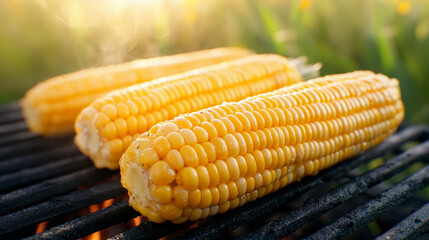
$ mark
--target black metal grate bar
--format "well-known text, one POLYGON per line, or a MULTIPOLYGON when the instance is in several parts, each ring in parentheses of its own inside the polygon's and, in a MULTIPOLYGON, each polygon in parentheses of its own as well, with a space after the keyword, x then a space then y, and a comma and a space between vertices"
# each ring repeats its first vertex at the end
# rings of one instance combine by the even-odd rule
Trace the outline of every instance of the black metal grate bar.
POLYGON ((82 237, 103 229, 129 220, 141 214, 136 212, 133 208, 129 206, 128 201, 122 201, 114 204, 110 206, 71 221, 52 228, 46 231, 36 235, 32 237, 27 238, 27 240, 33 239, 31 240, 60 239, 74 239, 82 237))
POLYGON ((56 161, 62 158, 74 156, 80 154, 79 150, 77 149, 75 145, 67 145, 63 146, 59 146, 49 150, 28 155, 12 158, 7 161, 0 161, 0 174, 10 173, 25 168, 29 168, 44 164, 50 162, 56 161))
POLYGON ((19 132, 17 133, 12 134, 5 136, 0 136, 0 146, 8 145, 19 142, 29 140, 38 138, 37 139, 40 141, 43 139, 38 135, 34 133, 30 132, 19 132))
POLYGON ((186 222, 181 224, 173 224, 169 222, 164 223, 160 224, 149 222, 143 222, 138 226, 126 231, 111 238, 108 240, 121 240, 134 239, 145 240, 158 239, 162 237, 173 233, 178 231, 182 229, 186 229, 190 225, 194 223, 190 222, 186 222))
POLYGON ((1 117, 0 120, 0 124, 6 124, 10 123, 19 122, 24 120, 22 113, 19 111, 12 111, 10 112, 0 113, 1 117))
POLYGON ((25 122, 19 122, 17 123, 8 124, 2 125, 0 127, 0 135, 10 134, 16 132, 27 130, 28 130, 28 128, 25 122))
POLYGON ((5 194, 0 196, 0 215, 3 215, 27 206, 49 198, 50 197, 65 193, 75 189, 80 186, 98 181, 113 176, 116 172, 105 170, 99 170, 92 166, 91 167, 56 178, 50 179, 40 183, 5 194))
POLYGON ((339 187, 311 201, 299 208, 289 213, 282 215, 276 219, 265 224, 262 227, 242 237, 246 239, 254 238, 258 239, 269 238, 280 238, 299 228, 312 219, 319 216, 324 212, 358 195, 377 183, 391 176, 400 170, 410 165, 424 156, 429 156, 429 141, 427 141, 391 159, 383 165, 369 172, 363 174, 357 177, 352 181, 342 185, 339 187))
POLYGON ((389 230, 380 236, 375 239, 377 240, 401 239, 406 240, 414 239, 416 238, 429 229, 429 203, 427 203, 417 211, 410 215, 394 227, 389 230))
POLYGON ((6 113, 8 112, 19 111, 21 110, 20 106, 18 102, 11 102, 13 103, 9 103, 0 105, 0 114, 6 113))
POLYGON ((28 140, 15 142, 13 145, 0 146, 0 161, 7 160, 13 157, 13 158, 29 154, 33 154, 37 152, 46 151, 46 150, 55 148, 62 145, 68 145, 72 144, 72 138, 68 137, 63 138, 47 139, 36 138, 28 140))
POLYGON ((312 188, 317 185, 334 179, 338 179, 347 175, 350 170, 362 164, 393 150, 403 144, 409 141, 424 137, 426 129, 424 126, 417 126, 407 128, 391 136, 378 146, 353 159, 341 163, 321 172, 316 176, 303 179, 301 182, 292 184, 278 191, 239 208, 231 211, 227 214, 221 214, 211 217, 210 221, 205 223, 201 223, 198 228, 193 229, 178 237, 181 239, 208 239, 221 238, 224 231, 230 231, 272 211, 291 198, 312 188))
POLYGON ((68 213, 75 211, 93 204, 99 203, 105 200, 119 196, 125 193, 125 189, 123 189, 119 180, 115 180, 110 182, 87 189, 70 193, 70 194, 54 197, 47 201, 13 213, 0 217, 0 236, 10 233, 31 225, 68 213))
POLYGON ((366 224, 373 220, 382 213, 401 203, 429 184, 429 166, 427 166, 386 191, 382 192, 377 198, 367 202, 314 234, 307 238, 312 240, 321 239, 342 239, 366 224))
POLYGON ((86 156, 79 155, 79 156, 68 158, 36 167, 34 168, 24 169, 20 171, 0 176, 0 192, 2 192, 26 185, 32 183, 40 181, 53 177, 69 173, 75 171, 79 170, 92 164, 90 160, 86 156))

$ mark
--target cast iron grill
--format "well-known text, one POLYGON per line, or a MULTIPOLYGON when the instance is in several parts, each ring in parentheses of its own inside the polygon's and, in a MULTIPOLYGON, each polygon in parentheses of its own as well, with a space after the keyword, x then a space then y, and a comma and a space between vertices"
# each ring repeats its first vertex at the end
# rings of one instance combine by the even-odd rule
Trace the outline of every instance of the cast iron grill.
MULTIPOLYGON (((301 182, 292 184, 274 193, 226 213, 217 215, 195 224, 188 222, 178 225, 169 223, 157 224, 143 221, 137 226, 108 233, 102 238, 121 239, 154 239, 163 237, 183 239, 208 239, 235 238, 278 239, 286 236, 290 239, 302 238, 313 239, 373 238, 376 234, 378 239, 397 239, 424 238, 429 227, 429 203, 421 192, 429 183, 429 167, 427 163, 429 156, 429 126, 409 126, 401 125, 400 130, 380 145, 352 159, 343 162, 312 177, 304 178, 301 182), (377 225, 378 230, 374 230, 374 220, 385 225, 377 225), (368 168, 375 163, 381 164, 375 168, 368 168)), ((121 187, 118 171, 100 170, 94 168, 88 158, 80 154, 74 145, 71 136, 58 139, 45 139, 29 132, 24 122, 17 103, 0 106, 0 238, 9 239, 72 239, 84 237, 95 232, 113 228, 140 215, 128 205, 126 191, 121 187), (81 211, 92 205, 101 203, 110 199, 115 199, 111 205, 91 213, 81 211), (48 220, 48 228, 35 235, 37 225, 48 220)))

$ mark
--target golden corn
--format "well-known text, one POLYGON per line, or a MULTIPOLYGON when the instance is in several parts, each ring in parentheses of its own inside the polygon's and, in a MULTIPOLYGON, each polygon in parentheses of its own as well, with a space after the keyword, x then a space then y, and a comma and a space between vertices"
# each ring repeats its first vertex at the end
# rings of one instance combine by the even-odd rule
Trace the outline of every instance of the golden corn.
POLYGON ((315 175, 320 171, 376 145, 392 134, 403 119, 404 111, 397 80, 367 71, 359 71, 351 73, 328 76, 292 85, 269 93, 263 94, 237 102, 226 103, 197 112, 183 115, 172 120, 158 124, 134 141, 120 160, 121 177, 123 186, 128 190, 131 205, 151 221, 156 222, 170 221, 177 223, 202 219, 240 206, 277 190, 308 175, 315 175), (182 135, 184 131, 194 133, 182 135))
MULTIPOLYGON (((286 58, 276 55, 256 55, 199 69, 182 74, 174 75, 154 81, 115 91, 95 101, 81 112, 76 121, 75 127, 76 133, 75 141, 77 145, 84 154, 89 155, 97 167, 115 169, 119 167, 118 163, 121 156, 134 139, 157 123, 170 119, 184 113, 188 113, 220 104, 224 101, 236 101, 260 93, 274 90, 289 84, 301 81, 301 76, 286 58)), ((166 125, 162 131, 172 133, 157 141, 161 143, 171 142, 172 146, 161 144, 156 148, 160 152, 169 152, 171 147, 178 149, 186 145, 193 145, 197 142, 211 137, 216 130, 221 133, 228 131, 231 125, 225 125, 222 120, 215 120, 211 126, 203 125, 194 132, 188 129, 191 125, 200 122, 202 118, 185 119, 180 117, 175 124, 166 125), (178 127, 183 128, 180 132, 178 127)), ((192 163, 197 164, 196 155, 189 147, 185 147, 178 153, 185 154, 184 164, 192 163)))
POLYGON ((47 80, 38 84, 27 92, 21 102, 25 119, 31 131, 47 136, 51 136, 69 133, 73 132, 73 124, 80 111, 94 100, 108 92, 133 85, 137 83, 147 82, 153 79, 169 75, 183 72, 200 67, 235 59, 250 55, 250 51, 238 48, 217 48, 219 49, 206 50, 169 56, 134 61, 115 65, 83 70, 76 72, 55 77, 47 80))

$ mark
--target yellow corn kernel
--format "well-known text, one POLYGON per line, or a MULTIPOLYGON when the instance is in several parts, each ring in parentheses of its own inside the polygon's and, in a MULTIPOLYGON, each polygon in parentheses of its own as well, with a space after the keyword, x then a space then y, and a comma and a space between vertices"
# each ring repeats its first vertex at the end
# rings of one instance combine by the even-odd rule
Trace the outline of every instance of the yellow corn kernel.
MULTIPOLYGON (((399 91, 398 82, 383 75, 365 71, 324 77, 293 85, 271 92, 251 97, 236 103, 225 103, 217 107, 183 115, 182 117, 202 115, 207 120, 190 121, 192 126, 186 126, 197 136, 195 123, 208 132, 203 126, 213 126, 220 134, 208 135, 207 139, 192 146, 186 144, 181 148, 194 149, 198 144, 200 151, 207 152, 207 160, 200 161, 197 166, 182 168, 175 181, 168 184, 173 188, 173 200, 168 203, 182 209, 182 215, 170 221, 182 221, 184 217, 193 220, 224 212, 271 193, 293 182, 299 181, 306 176, 310 176, 343 160, 354 156, 374 146, 394 132, 404 117, 404 110, 399 91), (174 196, 176 187, 189 194, 186 200, 177 201, 174 196)), ((139 185, 131 186, 134 178, 127 169, 135 168, 142 173, 142 185, 146 184, 145 180, 150 178, 150 171, 157 163, 168 162, 168 158, 156 155, 154 150, 150 151, 155 161, 148 174, 146 165, 139 165, 138 153, 153 149, 153 141, 159 137, 155 132, 141 136, 137 141, 146 147, 138 149, 130 146, 120 161, 122 180, 132 199, 139 195, 139 185)), ((150 196, 157 192, 152 191, 139 201, 131 201, 132 206, 137 210, 142 209, 141 202, 148 198, 147 203, 159 196, 150 196)), ((152 221, 159 221, 158 215, 167 220, 168 216, 164 216, 160 209, 152 220, 151 215, 143 210, 142 213, 152 221)), ((159 128, 170 123, 159 123, 159 128)), ((152 184, 148 184, 149 188, 157 188, 152 184)))
MULTIPOLYGON (((244 116, 236 115, 236 107, 216 107, 201 114, 196 113, 183 116, 179 115, 215 106, 225 101, 236 101, 257 94, 277 89, 287 85, 301 81, 302 77, 292 63, 280 56, 271 54, 265 55, 256 55, 214 65, 181 74, 173 75, 114 91, 99 98, 83 109, 77 118, 75 124, 76 137, 75 141, 80 150, 91 158, 98 167, 106 167, 112 169, 118 168, 120 149, 114 155, 106 143, 111 140, 146 132, 167 138, 171 148, 179 150, 184 145, 202 144, 216 137, 222 138, 226 135, 248 128, 249 122, 246 118, 247 114, 255 114, 261 130, 264 126, 263 117, 274 113, 267 111, 262 113, 248 112, 244 116), (155 125, 165 120, 172 120, 164 125, 155 125)), ((229 156, 236 157, 240 151, 244 152, 244 147, 238 148, 236 144, 231 146, 228 153, 220 152, 225 155, 225 159, 229 156)), ((130 143, 127 139, 122 146, 122 154, 126 150, 130 143)), ((164 150, 158 149, 160 155, 166 154, 164 150)), ((216 147, 225 147, 217 142, 216 147)), ((236 142, 232 137, 226 140, 236 142)), ((207 156, 210 162, 211 156, 207 156)), ((270 105, 262 102, 260 104, 270 105)))
POLYGON ((156 184, 168 184, 175 180, 176 174, 175 170, 167 163, 164 161, 157 161, 150 167, 149 172, 149 178, 156 184))
MULTIPOLYGON (((169 56, 140 60, 108 66, 83 70, 73 73, 58 76, 47 80, 38 84, 27 92, 21 102, 25 119, 32 131, 47 136, 71 133, 73 129, 73 124, 80 111, 96 99, 109 92, 139 83, 147 82, 160 77, 176 74, 201 67, 247 56, 252 53, 248 50, 236 48, 220 48, 216 49, 205 50, 169 56)), ((141 110, 145 111, 161 104, 157 102, 134 100, 123 101, 122 95, 115 95, 94 104, 112 120, 118 117, 124 118, 130 115, 136 115, 141 110), (103 106, 106 102, 110 103, 103 106)))
POLYGON ((172 197, 173 191, 171 186, 169 185, 153 185, 151 189, 151 193, 153 197, 158 203, 162 204, 166 204, 172 201, 172 197))

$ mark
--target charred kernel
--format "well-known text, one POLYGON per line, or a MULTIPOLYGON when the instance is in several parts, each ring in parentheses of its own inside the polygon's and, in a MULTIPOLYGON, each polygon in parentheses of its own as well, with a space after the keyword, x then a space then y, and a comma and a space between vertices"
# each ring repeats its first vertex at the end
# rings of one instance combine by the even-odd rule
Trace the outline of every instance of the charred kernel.
POLYGON ((175 132, 171 132, 167 135, 167 139, 168 139, 170 144, 173 149, 179 149, 186 144, 183 138, 179 133, 175 132))
POLYGON ((174 169, 179 170, 183 168, 184 166, 184 161, 182 157, 182 156, 178 150, 172 149, 174 150, 169 151, 166 156, 165 159, 166 162, 170 164, 174 169))
POLYGON ((180 154, 181 154, 183 159, 186 166, 196 167, 199 165, 199 161, 198 156, 196 152, 193 147, 189 145, 186 145, 181 148, 180 149, 180 154))
POLYGON ((191 167, 185 167, 179 171, 177 175, 177 180, 176 180, 178 184, 182 185, 186 188, 190 190, 192 190, 197 189, 199 185, 199 181, 198 174, 195 168, 191 167))
POLYGON ((176 177, 176 173, 175 171, 167 162, 163 161, 157 161, 150 167, 149 172, 149 176, 151 180, 154 183, 159 185, 163 185, 171 183, 176 177))

